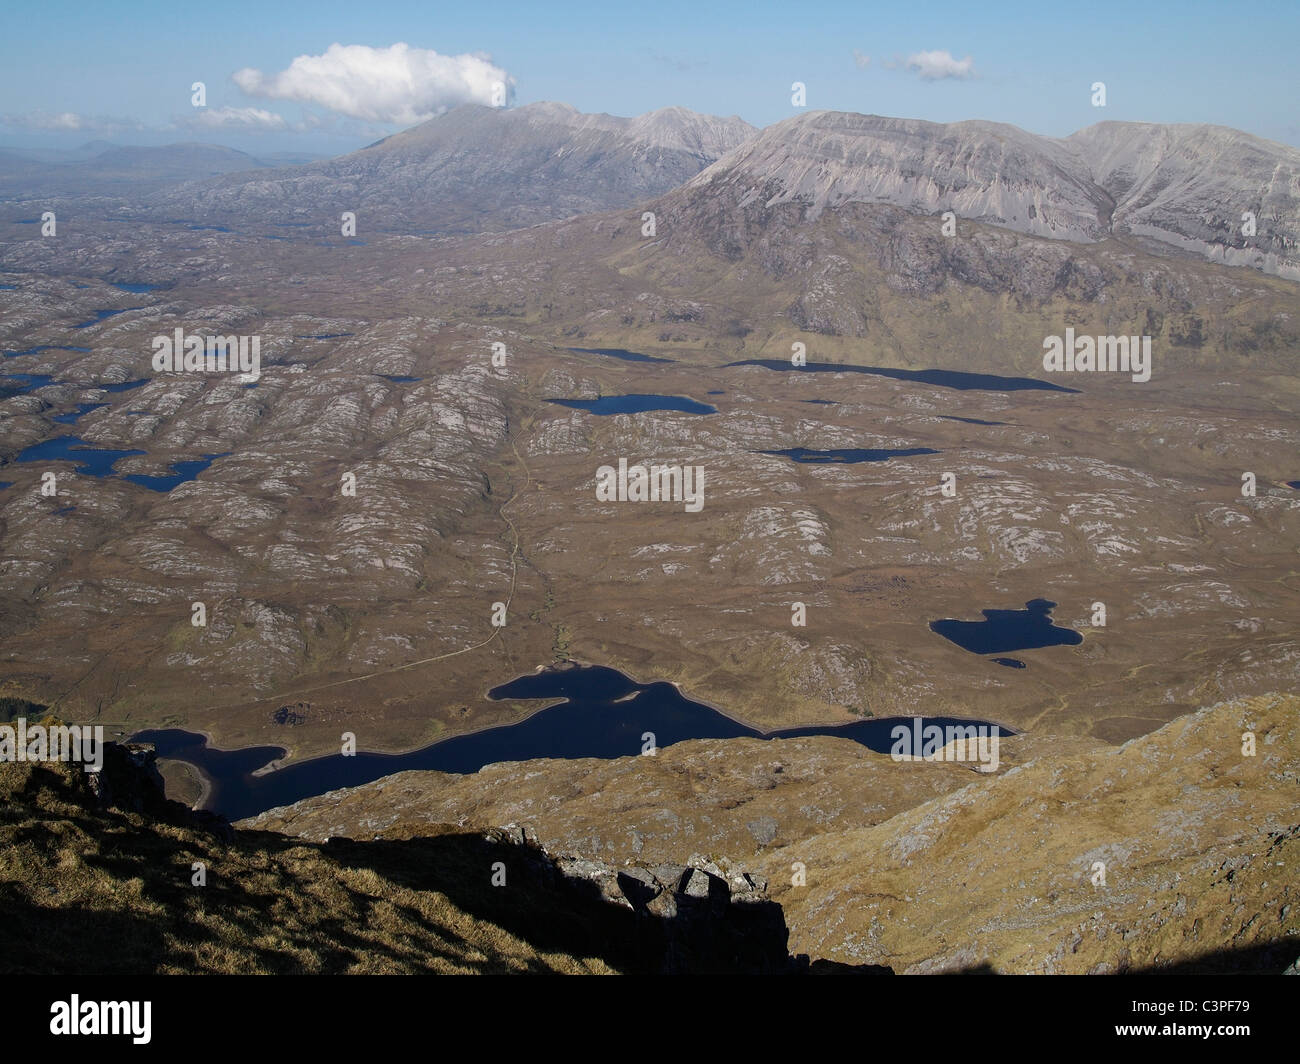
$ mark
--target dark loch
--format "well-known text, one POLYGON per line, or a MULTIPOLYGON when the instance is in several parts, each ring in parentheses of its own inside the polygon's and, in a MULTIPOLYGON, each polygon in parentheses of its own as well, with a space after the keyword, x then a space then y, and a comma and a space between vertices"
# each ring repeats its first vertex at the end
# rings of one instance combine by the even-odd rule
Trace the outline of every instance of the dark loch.
POLYGON ((984 655, 1063 645, 1078 645, 1084 640, 1080 633, 1052 624, 1051 611, 1057 604, 1044 599, 1035 599, 1026 603, 1025 610, 1010 610, 988 609, 981 611, 986 619, 981 622, 946 619, 930 623, 931 630, 971 652, 984 655))
POLYGON ((744 360, 727 364, 726 368, 748 366, 757 366, 778 371, 847 373, 861 373, 955 389, 1005 392, 1035 390, 1077 394, 1076 390, 1036 379, 934 369, 910 370, 831 363, 810 363, 802 367, 792 365, 788 360, 757 360, 744 360))
POLYGON ((618 396, 603 396, 597 399, 551 399, 547 402, 572 408, 585 410, 599 416, 608 416, 618 414, 632 414, 656 411, 672 411, 696 414, 711 414, 717 412, 715 407, 685 397, 648 394, 630 394, 618 396))
MULTIPOLYGON (((416 769, 470 774, 491 763, 549 758, 615 758, 640 754, 649 732, 660 749, 688 739, 749 738, 766 739, 819 735, 840 736, 886 754, 893 747, 892 727, 911 718, 874 718, 840 725, 793 728, 765 734, 737 722, 703 704, 687 699, 669 682, 638 684, 615 669, 587 665, 523 676, 488 692, 494 700, 564 699, 517 723, 448 738, 406 755, 391 755, 359 752, 354 756, 333 755, 296 763, 255 778, 250 773, 284 755, 281 748, 268 746, 232 751, 211 749, 202 736, 181 730, 143 731, 131 739, 154 744, 160 756, 188 762, 201 770, 211 786, 205 806, 233 820, 340 788, 358 786, 397 772, 416 769)), ((936 716, 923 722, 942 725, 983 723, 936 716)))

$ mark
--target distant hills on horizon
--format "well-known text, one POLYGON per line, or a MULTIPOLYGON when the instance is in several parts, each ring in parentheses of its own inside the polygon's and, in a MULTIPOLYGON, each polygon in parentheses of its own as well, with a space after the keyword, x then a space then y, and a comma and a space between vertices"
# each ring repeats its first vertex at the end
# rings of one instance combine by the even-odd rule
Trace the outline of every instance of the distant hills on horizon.
POLYGON ((849 202, 887 203, 917 214, 943 214, 1047 238, 1089 242, 1124 233, 1167 253, 1182 253, 1300 280, 1300 150, 1217 125, 1101 122, 1063 138, 1042 137, 1010 125, 980 120, 941 123, 844 112, 808 111, 758 130, 739 118, 704 115, 675 106, 631 118, 583 113, 565 104, 546 102, 506 110, 465 104, 356 151, 330 158, 264 157, 205 143, 133 148, 96 140, 64 154, 0 149, 0 196, 14 201, 53 196, 106 196, 171 217, 227 222, 299 221, 353 210, 370 231, 453 235, 506 230, 642 203, 681 187, 707 195, 805 204, 809 218, 849 202))

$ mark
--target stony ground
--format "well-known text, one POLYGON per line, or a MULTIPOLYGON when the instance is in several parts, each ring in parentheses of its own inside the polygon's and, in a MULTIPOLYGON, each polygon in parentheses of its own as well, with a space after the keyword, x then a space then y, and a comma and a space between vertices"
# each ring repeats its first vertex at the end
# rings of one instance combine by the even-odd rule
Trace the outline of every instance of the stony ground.
MULTIPOLYGON (((1064 244, 1039 241, 1046 281, 1030 269, 1013 304, 970 284, 908 223, 875 212, 860 219, 891 252, 888 269, 954 274, 937 293, 875 289, 889 339, 767 328, 742 335, 761 298, 774 306, 790 295, 785 258, 754 274, 749 304, 737 274, 710 272, 700 236, 666 239, 635 267, 611 216, 465 241, 388 237, 361 248, 154 226, 144 233, 100 223, 95 238, 55 249, 30 240, 7 246, 6 348, 8 372, 50 374, 54 383, 0 400, 1 481, 1 674, 11 691, 120 728, 182 723, 227 746, 276 741, 298 756, 332 750, 347 730, 367 749, 405 750, 446 734, 517 718, 533 706, 487 702, 485 690, 560 657, 613 665, 641 680, 666 679, 760 727, 844 720, 866 713, 946 712, 1121 741, 1215 699, 1293 687, 1297 680, 1295 548, 1300 539, 1295 390, 1282 371, 1286 347, 1246 351, 1234 315, 1272 322, 1294 285, 1220 267, 1177 265, 1122 248, 1074 248, 1063 262, 1099 286, 1091 303, 1051 287, 1064 244), (804 336, 811 360, 1043 375, 1011 341, 1069 311, 1104 325, 1107 305, 1138 306, 1142 289, 1180 285, 1196 300, 1161 324, 1158 371, 1150 383, 1069 379, 1079 393, 970 391, 864 374, 795 373, 727 365, 744 357, 787 357, 791 337, 804 336), (931 633, 930 621, 1016 607, 1037 596, 1057 602, 1056 620, 1085 633, 1082 645, 1025 652, 1025 670, 1004 669, 931 633), (256 389, 219 376, 152 374, 149 338, 181 321, 192 332, 261 335, 264 371, 256 389), (194 480, 162 495, 122 479, 86 477, 67 462, 12 463, 22 448, 58 433, 141 454, 119 459, 117 473, 165 473, 171 462, 231 451, 194 480), (600 503, 594 493, 595 469, 619 460, 702 465, 706 505, 600 503), (598 416, 545 401, 634 392, 689 396, 719 412, 598 416), (759 452, 789 447, 934 450, 884 462, 804 464, 759 452), (567 349, 626 344, 673 361, 636 364, 567 349), (92 276, 128 276, 171 286, 137 296, 92 276), (275 724, 277 708, 306 702, 297 726, 275 724), (80 403, 105 403, 69 425, 53 422, 80 403), (683 300, 677 267, 708 300, 683 300), (1177 343, 1198 313, 1204 343, 1177 343), (72 328, 106 307, 124 311, 84 329, 72 328), (58 473, 58 497, 39 494, 44 472, 58 473), (490 623, 496 602, 509 604, 505 628, 490 623), (1257 477, 1256 496, 1241 496, 1243 471, 1257 477), (790 624, 796 601, 807 606, 807 627, 790 624), (192 626, 194 602, 205 603, 207 627, 192 626), (506 345, 506 366, 492 366, 493 343, 506 345), (1094 602, 1107 605, 1106 628, 1093 624, 1094 602), (126 393, 99 385, 146 380, 126 393)), ((1002 231, 987 230, 960 254, 1033 264, 1002 231)), ((846 217, 825 217, 813 231, 825 259, 847 250, 846 217)), ((845 313, 848 278, 803 293, 845 313)))
POLYGON ((1264 695, 1210 706, 1117 748, 1076 738, 1042 736, 1004 741, 1002 770, 986 778, 959 764, 896 762, 836 738, 688 742, 649 756, 606 761, 551 761, 489 766, 472 777, 412 772, 268 812, 244 824, 309 840, 409 838, 446 821, 514 824, 556 852, 589 854, 611 862, 674 862, 759 869, 790 926, 792 952, 847 964, 885 965, 899 972, 978 970, 1056 973, 1114 972, 1173 965, 1189 968, 1284 967, 1300 956, 1300 910, 1295 871, 1300 860, 1300 698, 1264 695), (1253 736, 1254 756, 1243 754, 1245 734, 1253 736))

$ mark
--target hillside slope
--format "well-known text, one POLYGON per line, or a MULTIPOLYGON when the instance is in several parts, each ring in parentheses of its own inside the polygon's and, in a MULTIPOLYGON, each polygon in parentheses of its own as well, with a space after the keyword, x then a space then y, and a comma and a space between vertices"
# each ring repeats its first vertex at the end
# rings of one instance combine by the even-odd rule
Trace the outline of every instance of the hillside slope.
POLYGON ((478 817, 514 817, 547 846, 584 846, 608 860, 707 860, 725 852, 762 869, 786 915, 795 952, 843 964, 885 966, 899 972, 991 970, 1007 973, 1101 973, 1148 968, 1280 970, 1300 956, 1300 697, 1278 695, 1219 703, 1117 748, 1075 738, 1025 735, 1006 741, 1003 770, 989 779, 960 764, 896 762, 833 738, 691 742, 663 750, 656 758, 630 757, 611 762, 551 761, 490 766, 472 777, 415 772, 273 810, 250 822, 313 840, 344 832, 375 839, 407 836, 461 808, 478 817), (1255 755, 1242 754, 1245 732, 1254 735, 1255 755), (807 885, 792 882, 795 862, 802 866, 807 885))
POLYGON ((0 946, 0 974, 219 973, 553 973, 785 971, 790 965, 780 911, 748 879, 730 886, 700 871, 659 867, 615 870, 591 860, 553 859, 520 833, 432 826, 420 838, 392 842, 307 844, 267 832, 241 832, 162 797, 147 748, 110 746, 101 778, 64 765, 0 764, 0 903, 6 915, 0 946), (200 864, 207 882, 194 885, 200 864))
POLYGON ((754 201, 769 208, 794 201, 813 219, 826 209, 854 202, 888 204, 927 216, 950 210, 960 218, 1041 237, 1088 242, 1130 233, 1165 251, 1178 248, 1212 260, 1300 279, 1300 150, 1221 126, 1103 122, 1061 139, 1039 136, 1009 125, 977 120, 946 124, 843 112, 809 112, 772 125, 701 172, 688 186, 742 206, 754 201), (1241 231, 1243 212, 1255 214, 1256 232, 1248 236, 1241 231))

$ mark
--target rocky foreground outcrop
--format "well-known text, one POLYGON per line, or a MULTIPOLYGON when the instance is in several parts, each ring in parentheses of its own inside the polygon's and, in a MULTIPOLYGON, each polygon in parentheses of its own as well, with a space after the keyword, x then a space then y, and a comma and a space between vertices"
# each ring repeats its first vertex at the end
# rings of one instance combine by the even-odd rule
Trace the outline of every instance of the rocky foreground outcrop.
POLYGON ((806 840, 797 850, 808 871, 805 891, 780 883, 774 895, 784 905, 796 948, 843 961, 886 963, 905 973, 988 967, 1000 972, 1117 972, 1148 967, 1283 968, 1300 950, 1300 697, 1267 696, 1218 704, 1120 746, 1073 756, 1041 759, 919 806, 880 826, 806 840))
POLYGON ((63 764, 0 763, 0 904, 6 915, 0 974, 191 973, 498 973, 525 972, 600 973, 783 972, 800 970, 786 951, 787 932, 779 908, 766 898, 762 878, 701 867, 617 867, 587 859, 553 858, 519 828, 468 831, 438 824, 418 838, 364 842, 336 838, 318 846, 266 832, 234 832, 226 822, 165 799, 148 748, 107 745, 104 770, 97 776, 63 764))
POLYGON ((726 852, 766 878, 791 930, 791 951, 819 960, 911 972, 965 971, 1099 973, 1143 969, 1280 971, 1300 953, 1300 697, 1275 695, 1216 704, 1116 748, 1078 738, 1020 737, 1005 742, 1004 769, 990 779, 957 764, 892 761, 837 738, 685 742, 651 757, 494 765, 473 776, 409 773, 265 813, 249 823, 316 840, 338 833, 376 839, 411 837, 460 809, 479 820, 510 817, 549 847, 620 861, 678 862, 708 868, 726 880, 726 852))

